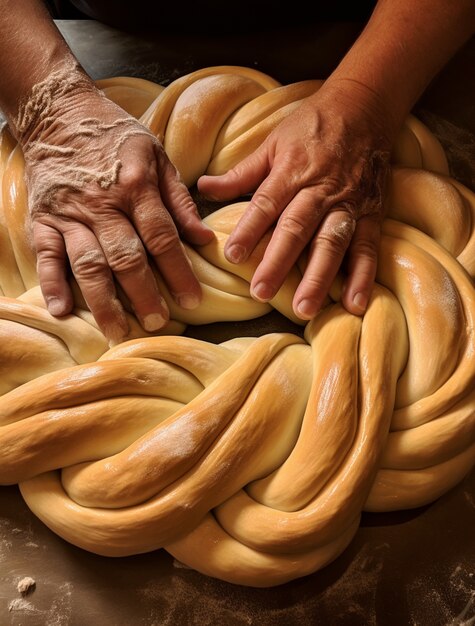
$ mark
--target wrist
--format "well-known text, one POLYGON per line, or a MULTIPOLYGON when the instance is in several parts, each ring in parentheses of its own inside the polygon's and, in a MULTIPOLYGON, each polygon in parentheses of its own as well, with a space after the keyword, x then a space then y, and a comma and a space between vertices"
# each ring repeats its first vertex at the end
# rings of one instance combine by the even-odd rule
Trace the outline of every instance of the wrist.
POLYGON ((351 77, 334 74, 327 79, 322 87, 316 95, 327 92, 327 98, 333 110, 337 108, 342 111, 350 112, 355 122, 359 119, 361 123, 360 128, 369 135, 384 149, 390 150, 399 131, 400 126, 403 120, 399 120, 388 105, 383 95, 361 80, 351 77))
POLYGON ((54 123, 56 117, 60 111, 66 111, 75 107, 75 102, 88 94, 98 92, 93 82, 81 68, 78 62, 73 58, 69 58, 54 66, 43 80, 38 81, 20 101, 18 105, 16 114, 9 121, 11 129, 17 140, 23 147, 54 123))

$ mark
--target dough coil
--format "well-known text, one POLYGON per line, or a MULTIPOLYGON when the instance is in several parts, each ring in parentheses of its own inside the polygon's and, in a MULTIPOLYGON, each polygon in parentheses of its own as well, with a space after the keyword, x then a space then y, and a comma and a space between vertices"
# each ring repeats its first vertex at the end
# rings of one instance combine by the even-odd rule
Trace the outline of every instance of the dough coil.
MULTIPOLYGON (((0 146, 0 484, 18 484, 28 507, 53 531, 78 547, 107 556, 124 556, 162 548, 198 571, 234 583, 261 587, 277 585, 318 570, 341 554, 357 532, 362 511, 392 511, 431 503, 462 480, 475 464, 475 194, 450 176, 441 144, 418 119, 409 116, 394 149, 375 289, 363 319, 351 315, 340 305, 340 279, 336 279, 324 310, 305 326, 303 335, 276 332, 257 337, 239 337, 216 345, 182 335, 188 325, 259 318, 274 309, 303 327, 290 306, 306 262, 301 258, 272 302, 263 305, 249 297, 249 283, 265 247, 265 239, 244 265, 228 264, 223 253, 225 241, 247 205, 243 200, 232 203, 204 218, 217 236, 209 245, 187 251, 203 289, 203 304, 194 311, 180 310, 160 283, 171 312, 171 323, 159 333, 146 333, 129 313, 130 334, 125 342, 110 349, 77 290, 75 313, 58 320, 47 313, 39 289, 31 240, 21 150, 3 128, 0 146)), ((99 88, 153 131, 190 188, 202 173, 221 174, 253 150, 279 121, 322 84, 319 80, 283 85, 257 70, 231 66, 205 68, 177 79, 165 88, 141 79, 122 77, 98 81, 99 88)))

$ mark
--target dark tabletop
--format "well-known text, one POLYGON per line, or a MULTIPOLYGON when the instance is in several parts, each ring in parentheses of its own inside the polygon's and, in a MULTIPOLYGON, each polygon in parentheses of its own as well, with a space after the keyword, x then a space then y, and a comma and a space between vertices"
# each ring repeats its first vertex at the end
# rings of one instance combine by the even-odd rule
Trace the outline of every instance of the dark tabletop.
MULTIPOLYGON (((190 625, 327 626, 467 626, 475 624, 475 471, 455 488, 428 507, 388 514, 364 514, 356 537, 341 557, 319 572, 275 588, 255 589, 233 585, 204 576, 179 564, 163 550, 143 555, 114 559, 97 556, 70 545, 51 532, 27 509, 16 487, 0 487, 0 626, 16 625, 31 626, 186 626, 190 625), (22 597, 16 583, 27 575, 37 582, 32 592, 22 597)), ((176 36, 157 39, 131 36, 89 20, 63 20, 56 23, 80 61, 93 79, 124 75, 147 78, 165 85, 179 76, 204 66, 228 64, 251 66, 270 74, 283 83, 312 78, 326 78, 362 28, 358 23, 329 23, 298 29, 286 36, 278 32, 236 36, 176 36)), ((452 175, 475 190, 475 41, 471 41, 460 51, 432 83, 413 110, 441 140, 449 157, 452 175)), ((186 334, 218 342, 236 335, 257 335, 265 332, 296 330, 275 312, 257 321, 188 329, 186 334)))

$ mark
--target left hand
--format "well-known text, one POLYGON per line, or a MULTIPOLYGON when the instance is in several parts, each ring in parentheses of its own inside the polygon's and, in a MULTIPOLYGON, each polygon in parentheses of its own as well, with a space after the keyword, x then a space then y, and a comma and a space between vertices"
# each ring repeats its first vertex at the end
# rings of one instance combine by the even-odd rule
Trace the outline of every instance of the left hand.
POLYGON ((251 294, 256 300, 267 301, 274 297, 301 253, 308 245, 308 262, 302 279, 294 295, 293 308, 299 319, 311 319, 319 312, 342 262, 346 259, 347 277, 343 288, 342 303, 348 311, 359 316, 364 313, 374 284, 383 214, 383 196, 388 169, 392 136, 389 119, 377 94, 358 82, 345 79, 330 79, 272 131, 261 146, 222 176, 202 176, 198 182, 199 192, 216 200, 229 200, 256 190, 244 214, 227 240, 225 254, 229 261, 236 263, 246 260, 266 231, 274 227, 273 234, 251 281, 251 294))

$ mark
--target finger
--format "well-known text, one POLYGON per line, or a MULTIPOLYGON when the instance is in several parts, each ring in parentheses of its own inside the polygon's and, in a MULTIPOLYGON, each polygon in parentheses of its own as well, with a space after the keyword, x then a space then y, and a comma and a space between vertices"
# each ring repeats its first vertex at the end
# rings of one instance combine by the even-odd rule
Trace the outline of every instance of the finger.
POLYGON ((270 174, 258 188, 245 211, 227 240, 224 251, 227 260, 233 263, 239 263, 247 259, 265 233, 276 222, 283 211, 293 198, 295 191, 289 184, 289 176, 286 168, 279 168, 275 167, 270 174))
POLYGON ((67 267, 68 263, 63 235, 50 225, 35 221, 33 225, 33 236, 37 259, 37 269, 40 287, 50 315, 61 316, 71 313, 74 305, 71 289, 67 279, 67 267))
POLYGON ((224 174, 215 176, 205 175, 201 176, 197 182, 198 191, 211 200, 230 200, 248 193, 254 191, 268 174, 270 169, 267 151, 265 143, 261 147, 246 157, 235 166, 224 174))
POLYGON ((160 194, 163 200, 163 204, 168 208, 174 219, 177 227, 182 237, 191 243, 198 245, 203 245, 210 242, 214 237, 214 231, 207 226, 201 219, 197 207, 190 194, 186 186, 179 178, 176 168, 168 161, 164 165, 160 167, 160 180, 159 184, 160 194))
POLYGON ((149 263, 145 249, 132 224, 124 215, 118 214, 106 224, 95 228, 95 234, 104 253, 106 260, 116 279, 122 288, 143 328, 149 332, 158 330, 167 324, 169 317, 169 312, 165 301, 160 294, 156 281, 149 263))
POLYGON ((63 234, 67 253, 70 261, 72 271, 89 309, 93 315, 99 327, 108 340, 114 343, 122 341, 129 331, 127 321, 123 307, 117 296, 112 274, 103 251, 92 231, 82 224, 72 223, 65 230, 63 234))
POLYGON ((255 270, 251 283, 251 295, 259 301, 267 301, 273 298, 282 285, 291 268, 297 261, 300 255, 315 233, 321 218, 321 212, 315 209, 317 204, 314 192, 309 189, 304 189, 299 193, 283 212, 268 244, 261 262, 255 270))
POLYGON ((144 191, 138 204, 133 207, 131 214, 134 224, 142 239, 146 248, 153 257, 160 272, 169 290, 177 303, 185 309, 194 309, 199 305, 202 295, 201 286, 194 273, 178 234, 177 230, 169 214, 162 204, 160 197, 155 188, 151 187, 144 191))
POLYGON ((349 312, 361 316, 365 311, 371 294, 375 279, 377 268, 378 253, 381 235, 381 219, 377 216, 368 216, 357 221, 355 232, 348 250, 348 277, 343 288, 342 303, 349 312))
POLYGON ((297 316, 303 319, 312 319, 319 311, 340 267, 355 230, 355 219, 345 210, 332 210, 322 221, 318 231, 311 245, 308 263, 303 277, 295 293, 293 301, 293 308, 297 316))

